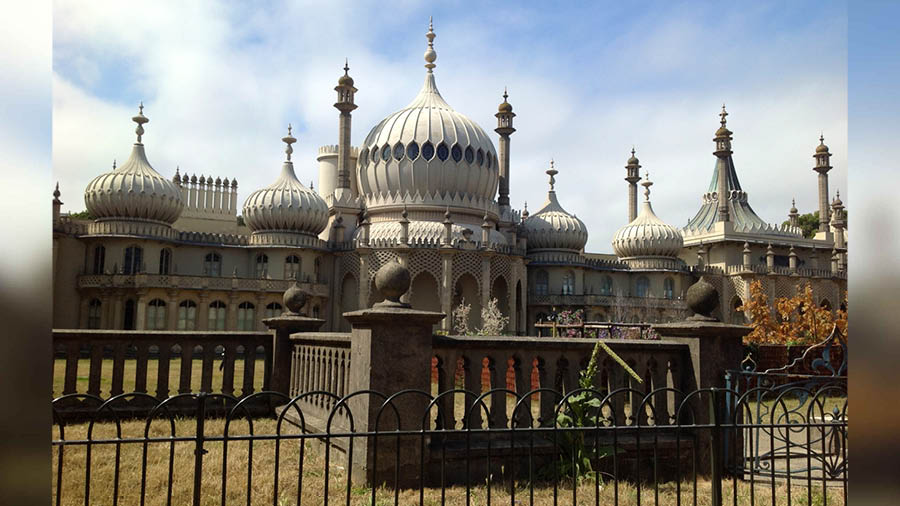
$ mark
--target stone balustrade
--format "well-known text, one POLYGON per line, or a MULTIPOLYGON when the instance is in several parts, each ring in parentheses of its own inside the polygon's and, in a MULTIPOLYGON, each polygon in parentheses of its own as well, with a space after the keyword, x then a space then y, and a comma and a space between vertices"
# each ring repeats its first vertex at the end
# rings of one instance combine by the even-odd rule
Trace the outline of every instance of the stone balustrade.
MULTIPOLYGON (((185 275, 172 274, 165 275, 140 273, 136 274, 85 274, 77 276, 78 289, 93 288, 149 288, 206 289, 235 290, 279 293, 283 292, 292 284, 294 280, 287 280, 260 278, 225 277, 209 276, 185 275)), ((322 283, 305 282, 300 284, 311 296, 325 297, 329 296, 328 284, 322 283)))
POLYGON ((305 416, 312 416, 324 423, 338 399, 349 393, 349 379, 351 372, 351 333, 305 332, 294 334, 289 338, 292 346, 291 356, 289 394, 291 399, 305 392, 325 391, 333 395, 311 395, 298 402, 298 407, 302 409, 305 416))
POLYGON ((538 295, 532 293, 528 294, 528 306, 537 306, 612 306, 621 305, 625 307, 645 307, 685 310, 686 306, 684 301, 680 299, 674 299, 650 297, 643 297, 618 295, 562 295, 558 294, 538 295))

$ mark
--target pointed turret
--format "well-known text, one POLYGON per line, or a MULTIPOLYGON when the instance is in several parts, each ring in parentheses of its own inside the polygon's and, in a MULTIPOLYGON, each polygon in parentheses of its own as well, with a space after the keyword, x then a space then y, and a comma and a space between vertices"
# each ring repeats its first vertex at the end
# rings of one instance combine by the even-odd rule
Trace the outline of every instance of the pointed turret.
POLYGON ((794 227, 799 226, 799 213, 795 205, 795 199, 792 199, 792 205, 790 209, 788 214, 789 220, 789 224, 794 227))
POLYGON ((513 125, 513 118, 517 115, 512 111, 512 107, 508 100, 508 94, 506 88, 504 88, 503 101, 498 107, 498 111, 495 115, 498 127, 494 130, 500 135, 499 144, 499 192, 498 203, 501 207, 501 211, 509 208, 509 192, 510 182, 509 178, 510 152, 510 135, 516 131, 513 125))
POLYGON ((337 93, 337 101, 333 106, 340 111, 339 126, 338 157, 338 172, 336 192, 342 194, 351 192, 351 133, 352 113, 357 107, 354 101, 354 95, 358 90, 354 86, 354 81, 349 75, 349 67, 348 62, 345 58, 344 75, 339 78, 338 85, 334 88, 337 93))
POLYGON ((641 180, 639 173, 641 166, 638 159, 635 155, 634 146, 631 151, 631 156, 627 161, 626 166, 627 174, 625 179, 628 183, 628 221, 629 223, 637 217, 637 182, 641 180))
POLYGON ((813 170, 818 173, 819 214, 819 232, 828 232, 829 215, 828 190, 828 172, 833 168, 830 164, 830 154, 828 146, 824 144, 824 135, 820 135, 820 144, 816 147, 814 155, 815 163, 813 170))

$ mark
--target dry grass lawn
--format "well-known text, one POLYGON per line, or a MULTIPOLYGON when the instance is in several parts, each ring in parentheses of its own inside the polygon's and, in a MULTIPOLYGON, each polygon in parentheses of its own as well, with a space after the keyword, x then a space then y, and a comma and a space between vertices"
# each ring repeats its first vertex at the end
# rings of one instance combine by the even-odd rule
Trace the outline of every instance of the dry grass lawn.
MULTIPOLYGON (((331 504, 344 504, 347 499, 347 475, 343 455, 332 451, 326 486, 324 449, 318 442, 305 441, 302 452, 299 440, 283 440, 280 445, 279 474, 275 474, 275 441, 253 442, 251 462, 249 442, 233 440, 227 444, 227 456, 222 442, 206 442, 201 484, 202 505, 223 504, 236 504, 252 504, 271 504, 276 496, 276 504, 297 504, 298 490, 301 504, 323 504, 327 495, 331 504), (223 460, 228 463, 223 480, 223 460)), ((90 472, 90 504, 111 504, 117 492, 120 504, 139 504, 141 494, 142 444, 122 444, 118 472, 116 476, 116 448, 114 444, 94 446, 91 451, 90 467, 86 465, 86 450, 84 446, 69 446, 63 451, 64 465, 61 482, 61 505, 84 504, 86 471, 90 472)), ((160 442, 148 444, 145 498, 148 505, 166 504, 169 484, 170 450, 173 456, 171 485, 172 504, 190 504, 193 490, 194 442, 160 442)), ((809 491, 804 487, 792 487, 790 504, 805 505, 844 504, 842 489, 829 487, 824 493, 820 485, 809 491), (812 496, 812 503, 808 501, 808 491, 812 496)), ((752 504, 750 483, 738 481, 738 505, 772 504, 770 485, 761 483, 754 486, 752 504)), ((586 479, 579 483, 577 504, 594 504, 597 483, 586 479)), ((349 489, 350 504, 371 504, 371 489, 352 482, 349 489)), ((620 483, 618 500, 621 505, 636 505, 638 489, 632 484, 620 483)), ((534 486, 534 504, 553 504, 553 486, 544 483, 534 486)), ((490 504, 510 504, 509 483, 492 485, 490 504)), ((659 488, 659 505, 676 504, 676 483, 664 483, 659 488)), ((446 489, 446 504, 455 505, 467 504, 465 487, 456 486, 446 489)), ((174 426, 176 436, 192 436, 196 429, 196 420, 179 418, 174 426)), ((615 490, 610 481, 599 485, 599 504, 614 504, 615 490)), ((481 482, 471 489, 471 504, 487 505, 487 485, 481 482)), ((123 438, 143 436, 144 422, 134 421, 122 424, 123 438)), ((65 440, 84 439, 87 434, 87 426, 82 424, 65 427, 65 440)), ((172 434, 168 422, 156 421, 150 427, 150 437, 165 437, 172 434)), ((697 505, 710 505, 710 483, 702 480, 698 485, 697 505)), ((270 434, 276 432, 273 420, 255 420, 253 427, 255 434, 270 434)), ((95 427, 92 439, 115 437, 115 425, 101 424, 95 427)), ((404 490, 399 492, 399 504, 419 504, 419 490, 404 490)), ((376 490, 376 504, 394 504, 394 490, 381 488, 376 490)), ((224 430, 223 420, 206 420, 205 435, 222 435, 224 430)), ((558 491, 560 504, 573 504, 571 482, 562 484, 558 491)), ((526 482, 518 482, 516 493, 517 504, 531 504, 526 482)), ((424 504, 441 504, 441 490, 428 488, 424 492, 424 504)), ((250 430, 248 421, 232 421, 229 434, 247 434, 250 430)), ((641 504, 656 504, 652 484, 641 488, 641 504)), ((787 504, 787 486, 778 483, 775 491, 776 505, 787 504)), ((681 504, 693 504, 692 484, 682 483, 681 504)), ((57 471, 59 446, 53 448, 53 474, 54 496, 58 490, 57 471)), ((732 504, 733 484, 728 480, 723 486, 726 504, 732 504)), ((53 439, 60 439, 59 432, 54 432, 53 439)), ((282 433, 297 433, 283 428, 282 433)))

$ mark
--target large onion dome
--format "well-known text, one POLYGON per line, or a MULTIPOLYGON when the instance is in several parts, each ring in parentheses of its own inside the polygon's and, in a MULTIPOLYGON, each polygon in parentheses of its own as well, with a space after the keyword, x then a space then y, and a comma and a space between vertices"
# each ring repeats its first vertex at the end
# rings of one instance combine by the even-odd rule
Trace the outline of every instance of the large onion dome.
POLYGON ((615 233, 612 243, 614 251, 619 258, 630 265, 643 267, 666 266, 664 265, 653 265, 652 259, 674 260, 678 255, 683 245, 683 237, 677 228, 665 223, 654 213, 649 198, 651 182, 648 173, 641 185, 645 187, 645 198, 640 212, 634 220, 622 227, 615 233))
POLYGON ((287 157, 280 174, 274 183, 250 194, 244 203, 243 212, 244 221, 252 232, 251 244, 297 245, 308 241, 294 236, 301 235, 313 240, 327 227, 328 211, 326 203, 316 192, 304 186, 295 175, 291 155, 293 151, 291 144, 296 142, 289 127, 287 136, 282 139, 287 145, 285 150, 287 157))
POLYGON ((410 104, 379 122, 367 135, 361 147, 357 165, 358 188, 370 213, 377 214, 379 208, 398 210, 406 203, 415 216, 415 209, 429 208, 439 212, 449 205, 458 214, 470 214, 479 219, 487 209, 492 216, 497 213, 495 198, 499 182, 499 170, 494 146, 486 132, 476 123, 452 108, 443 98, 437 88, 433 71, 436 54, 433 48, 434 31, 430 29, 427 34, 429 47, 425 54, 427 72, 423 87, 410 104))
POLYGON ((178 219, 184 207, 181 191, 175 184, 155 171, 147 159, 142 141, 143 125, 150 120, 142 114, 143 107, 141 103, 138 115, 131 118, 138 125, 136 129, 137 139, 126 162, 117 167, 113 163, 113 170, 95 177, 86 187, 84 197, 87 210, 97 219, 91 229, 92 233, 152 233, 161 227, 167 228, 178 219), (142 222, 146 224, 136 228, 121 222, 142 222), (98 224, 108 222, 102 226, 98 224))
POLYGON ((533 214, 529 215, 523 222, 523 229, 527 238, 527 249, 529 253, 542 250, 580 252, 584 247, 588 238, 588 233, 585 225, 580 219, 564 210, 558 201, 554 188, 555 176, 558 172, 551 161, 551 168, 545 172, 550 176, 550 188, 547 199, 542 208, 533 214))

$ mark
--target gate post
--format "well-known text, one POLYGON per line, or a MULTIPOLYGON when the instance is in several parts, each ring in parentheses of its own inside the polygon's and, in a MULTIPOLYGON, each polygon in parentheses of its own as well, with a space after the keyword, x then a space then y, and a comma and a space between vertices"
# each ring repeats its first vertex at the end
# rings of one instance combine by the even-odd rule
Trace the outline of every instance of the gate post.
MULTIPOLYGON (((410 288, 410 274, 406 267, 397 262, 389 262, 379 269, 375 277, 375 286, 386 299, 370 308, 343 314, 352 325, 351 344, 351 367, 348 392, 369 390, 384 395, 366 394, 353 397, 349 403, 354 423, 354 432, 388 432, 399 429, 410 430, 428 429, 428 420, 435 418, 424 414, 431 397, 432 327, 446 317, 444 313, 417 310, 399 300, 410 288), (402 394, 381 412, 384 399, 402 390, 416 390, 421 393, 402 394), (399 415, 400 426, 394 411, 394 407, 399 415)), ((354 474, 362 473, 368 485, 377 486, 386 482, 393 484, 395 473, 400 481, 393 486, 405 488, 419 485, 421 476, 425 471, 421 464, 421 436, 401 436, 398 450, 397 439, 386 434, 379 438, 377 457, 372 435, 354 442, 354 474)))
POLYGON ((291 380, 293 347, 290 342, 290 335, 299 332, 315 332, 324 324, 325 320, 307 317, 302 311, 308 299, 308 294, 301 289, 297 281, 284 292, 283 301, 286 309, 281 316, 263 319, 262 322, 273 332, 272 357, 272 365, 269 390, 279 392, 291 397, 290 386, 291 380))

